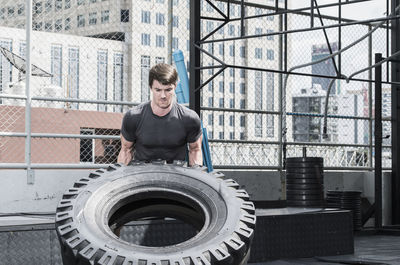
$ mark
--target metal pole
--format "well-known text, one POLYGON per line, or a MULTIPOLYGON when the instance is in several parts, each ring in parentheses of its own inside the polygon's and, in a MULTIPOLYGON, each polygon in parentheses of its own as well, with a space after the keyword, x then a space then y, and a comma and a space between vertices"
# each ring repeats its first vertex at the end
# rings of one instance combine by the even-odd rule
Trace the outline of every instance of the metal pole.
POLYGON ((26 16, 27 14, 26 21, 26 86, 25 117, 25 131, 27 135, 25 139, 25 162, 27 166, 27 184, 34 184, 34 173, 31 167, 31 99, 31 90, 30 92, 31 84, 31 69, 32 71, 31 62, 31 54, 32 42, 31 38, 32 32, 32 0, 26 0, 26 16))
MULTIPOLYGON (((372 100, 372 84, 370 81, 368 84, 368 116, 369 122, 368 120, 369 140, 369 157, 370 157, 369 162, 369 166, 373 168, 373 137, 372 139, 373 131, 373 124, 372 109, 373 105, 372 100)), ((368 38, 368 65, 372 65, 372 36, 371 34, 368 38)), ((368 72, 368 79, 372 80, 372 70, 371 68, 368 72)), ((369 28, 369 32, 372 28, 370 24, 369 28)))
MULTIPOLYGON (((398 99, 400 98, 400 93, 399 86, 394 84, 391 86, 392 116, 392 184, 392 224, 400 224, 400 173, 400 159, 399 148, 400 124, 399 120, 400 114, 400 103, 398 99)), ((399 22, 400 22, 397 18, 396 20, 392 20, 391 40, 391 44, 392 54, 400 50, 400 28, 399 22)), ((396 62, 392 63, 391 71, 392 81, 400 81, 400 64, 396 62)), ((391 7, 393 13, 394 9, 400 4, 400 0, 391 0, 391 7)))
MULTIPOLYGON (((375 134, 374 132, 375 140, 375 205, 376 209, 375 214, 375 228, 379 230, 382 226, 382 82, 381 84, 382 76, 382 66, 380 65, 375 68, 375 134)), ((381 62, 382 58, 382 53, 375 53, 375 63, 381 62)))
MULTIPOLYGON (((189 101, 189 105, 190 109, 194 110, 200 116, 200 90, 196 90, 200 85, 200 77, 201 79, 200 70, 197 68, 200 67, 200 50, 194 46, 198 45, 200 40, 200 25, 201 21, 200 16, 200 0, 191 0, 190 5, 190 59, 190 82, 189 101)), ((228 11, 229 9, 229 3, 228 5, 228 11)))

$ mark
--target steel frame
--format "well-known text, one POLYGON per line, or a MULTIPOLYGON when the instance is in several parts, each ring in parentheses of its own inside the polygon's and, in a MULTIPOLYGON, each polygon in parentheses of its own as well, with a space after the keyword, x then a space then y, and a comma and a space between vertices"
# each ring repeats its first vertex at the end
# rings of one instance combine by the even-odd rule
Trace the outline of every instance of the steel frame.
MULTIPOLYGON (((358 21, 347 20, 342 18, 341 9, 343 5, 351 4, 365 1, 359 0, 333 3, 328 5, 318 5, 316 0, 310 0, 311 7, 293 10, 287 9, 287 0, 285 0, 284 8, 280 8, 275 0, 275 7, 234 0, 219 0, 227 3, 227 15, 220 10, 208 0, 206 0, 223 18, 217 18, 205 17, 200 15, 200 0, 191 0, 191 10, 197 10, 191 13, 191 55, 196 56, 197 61, 191 60, 191 96, 197 97, 192 101, 191 107, 199 114, 201 110, 236 112, 236 110, 201 107, 199 90, 227 68, 233 68, 271 72, 280 74, 279 96, 280 100, 279 111, 262 111, 266 114, 280 115, 279 124, 279 142, 269 142, 264 144, 280 144, 282 148, 282 155, 284 160, 286 151, 285 132, 286 134, 285 121, 282 125, 282 118, 286 120, 286 115, 310 115, 306 113, 284 113, 284 108, 285 88, 282 84, 282 75, 302 75, 312 77, 318 77, 343 80, 369 82, 369 98, 372 99, 372 85, 375 84, 376 96, 375 101, 380 100, 380 89, 382 84, 390 84, 392 88, 392 182, 393 223, 400 224, 400 155, 397 147, 399 143, 400 123, 398 119, 400 115, 400 109, 399 105, 400 91, 398 87, 400 83, 400 61, 392 58, 400 53, 400 32, 398 8, 400 0, 391 0, 391 12, 389 12, 389 0, 386 1, 387 13, 393 14, 388 17, 358 21), (292 72, 287 70, 287 34, 316 30, 323 30, 325 39, 332 55, 331 48, 325 30, 329 28, 338 28, 339 44, 339 51, 341 51, 341 27, 360 24, 369 26, 370 32, 373 22, 383 22, 387 24, 379 27, 386 29, 386 59, 383 60, 381 55, 377 55, 374 66, 372 63, 372 36, 367 36, 370 50, 369 57, 369 67, 361 70, 368 71, 368 79, 353 78, 359 71, 345 78, 341 73, 341 57, 338 53, 338 67, 332 57, 336 76, 327 76, 292 72), (227 64, 202 48, 203 44, 263 37, 277 35, 281 37, 280 64, 279 70, 250 67, 227 64), (280 32, 244 36, 242 29, 241 36, 232 38, 208 40, 211 36, 221 28, 230 22, 240 20, 243 30, 243 20, 276 15, 280 18, 280 32), (200 71, 211 68, 201 66, 199 60, 200 52, 206 54, 221 64, 213 68, 219 68, 218 72, 201 84, 200 71), (287 18, 286 14, 299 13, 310 16, 310 28, 287 30, 287 18), (338 18, 328 17, 339 21, 336 25, 324 25, 319 10, 324 7, 338 6, 338 18), (201 20, 215 20, 223 22, 221 25, 203 38, 201 38, 200 26, 201 20), (259 7, 268 10, 276 10, 272 13, 253 16, 244 16, 243 6, 259 7), (234 19, 230 18, 229 8, 232 3, 241 5, 241 17, 234 19), (382 63, 387 63, 387 79, 382 81, 381 72, 381 67, 382 63), (314 17, 319 17, 322 26, 314 27, 314 17), (391 55, 389 57, 389 34, 391 30, 392 46, 391 55), (389 61, 393 62, 391 78, 389 82, 389 61), (376 75, 374 81, 372 77, 372 71, 374 67, 376 75), (310 11, 310 13, 300 13, 303 11, 310 11)), ((372 103, 370 99, 369 117, 365 119, 370 121, 369 131, 372 132, 372 121, 375 120, 375 146, 370 136, 369 149, 369 154, 372 160, 372 149, 375 148, 375 164, 372 168, 372 161, 367 170, 375 169, 376 201, 377 212, 382 211, 382 163, 381 159, 382 145, 382 121, 381 112, 372 119, 372 103)), ((382 229, 382 216, 378 212, 376 216, 376 229, 382 229)), ((381 102, 375 102, 376 111, 381 111, 381 102)), ((275 169, 281 170, 285 167, 281 163, 275 169)), ((248 113, 254 113, 250 110, 237 110, 248 113)), ((210 140, 210 143, 227 141, 210 140)), ((359 117, 344 117, 354 119, 359 119, 359 117)), ((223 168, 235 168, 227 166, 223 168)), ((290 143, 295 145, 300 143, 290 143)), ((309 145, 311 143, 303 143, 309 145)))

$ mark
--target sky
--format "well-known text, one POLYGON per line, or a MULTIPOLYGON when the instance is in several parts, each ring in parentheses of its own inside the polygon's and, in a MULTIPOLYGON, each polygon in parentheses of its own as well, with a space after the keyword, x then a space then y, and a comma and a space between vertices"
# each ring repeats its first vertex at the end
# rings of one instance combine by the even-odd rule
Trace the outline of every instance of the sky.
MULTIPOLYGON (((386 10, 386 0, 372 0, 366 2, 350 4, 342 6, 342 16, 345 18, 360 20, 362 20, 381 17, 385 16, 386 10)), ((289 4, 291 8, 310 7, 310 0, 289 0, 289 4)), ((321 9, 322 14, 334 16, 338 16, 338 7, 333 7, 331 8, 327 8, 321 9)), ((333 3, 338 3, 339 0, 317 0, 318 5, 321 5, 333 3)), ((346 0, 342 0, 342 2, 346 2, 346 0)))

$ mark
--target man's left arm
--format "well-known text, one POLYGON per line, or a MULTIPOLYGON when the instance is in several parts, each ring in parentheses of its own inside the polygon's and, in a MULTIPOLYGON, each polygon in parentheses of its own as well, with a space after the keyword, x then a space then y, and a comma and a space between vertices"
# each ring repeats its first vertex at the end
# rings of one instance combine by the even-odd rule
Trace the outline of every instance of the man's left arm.
POLYGON ((202 135, 200 135, 196 141, 192 143, 189 143, 189 166, 199 165, 202 166, 203 164, 202 149, 202 135))

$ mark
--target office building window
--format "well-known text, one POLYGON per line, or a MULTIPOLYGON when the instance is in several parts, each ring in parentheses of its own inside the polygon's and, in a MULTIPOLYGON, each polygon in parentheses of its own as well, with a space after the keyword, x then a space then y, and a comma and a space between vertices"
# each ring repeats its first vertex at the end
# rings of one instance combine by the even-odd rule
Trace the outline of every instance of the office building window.
POLYGON ((235 29, 234 25, 229 25, 228 30, 229 37, 230 36, 234 36, 235 34, 235 29))
POLYGON ((255 48, 255 58, 258 59, 262 59, 262 48, 255 48))
POLYGON ((274 60, 274 50, 268 49, 267 50, 267 59, 270 60, 274 60))
POLYGON ((21 42, 19 48, 19 55, 23 58, 25 58, 26 54, 26 44, 25 42, 21 42))
POLYGON ((233 57, 235 56, 235 52, 234 45, 230 45, 229 48, 229 55, 233 57))
POLYGON ((155 57, 155 63, 157 64, 161 63, 165 63, 165 57, 155 57))
POLYGON ((159 25, 164 25, 165 23, 165 18, 163 13, 156 13, 156 24, 159 25))
POLYGON ((211 21, 207 21, 206 24, 206 28, 207 32, 209 32, 213 31, 214 27, 214 23, 211 21))
POLYGON ((247 70, 243 69, 240 69, 240 78, 245 78, 246 76, 246 72, 245 71, 247 70))
POLYGON ((186 24, 187 26, 187 30, 190 30, 190 19, 187 19, 187 23, 186 24))
POLYGON ((258 137, 262 137, 262 114, 256 114, 255 117, 255 136, 258 137))
POLYGON ((64 7, 65 9, 69 9, 71 6, 71 0, 65 0, 65 3, 64 7))
POLYGON ((90 3, 96 3, 98 1, 96 0, 89 0, 90 3))
POLYGON ((222 55, 223 57, 224 53, 224 44, 222 43, 220 44, 219 45, 219 55, 222 55))
MULTIPOLYGON (((269 72, 267 72, 267 88, 266 86, 267 92, 267 110, 272 111, 274 110, 274 74, 269 72)), ((274 116, 272 115, 267 115, 267 137, 273 137, 274 135, 274 116)))
POLYGON ((141 55, 141 101, 144 102, 148 101, 150 97, 150 93, 148 83, 149 74, 150 66, 150 56, 141 55))
POLYGON ((172 42, 172 47, 174 50, 178 50, 179 48, 179 39, 177 37, 173 37, 172 42))
POLYGON ((241 99, 240 102, 240 109, 245 109, 245 101, 246 103, 245 99, 241 99))
POLYGON ((224 125, 224 115, 219 115, 219 125, 222 126, 224 125))
POLYGON ((43 23, 41 22, 33 22, 33 29, 36 30, 41 30, 43 25, 43 23))
POLYGON ((262 77, 262 72, 260 71, 256 71, 255 74, 255 109, 258 110, 262 110, 262 106, 263 92, 263 87, 262 82, 263 84, 262 77))
POLYGON ((229 92, 231 93, 235 93, 234 84, 234 82, 230 82, 229 85, 229 92))
MULTIPOLYGON (((261 35, 262 33, 262 28, 256 27, 255 30, 255 35, 261 35)), ((259 38, 261 38, 260 36, 259 38)))
POLYGON ((141 35, 141 44, 144 46, 150 46, 150 35, 151 34, 143 33, 141 35))
POLYGON ((224 98, 220 98, 219 101, 219 106, 220 108, 224 108, 224 98))
MULTIPOLYGON (((69 48, 68 51, 68 82, 69 84, 68 97, 73 98, 79 98, 79 48, 69 48)), ((71 103, 71 108, 77 109, 79 108, 78 103, 71 103)))
MULTIPOLYGON (((108 60, 108 52, 103 50, 97 52, 97 99, 100 100, 107 100, 107 86, 108 74, 107 70, 108 60)), ((107 109, 105 104, 98 104, 97 110, 101 111, 106 111, 107 109)))
POLYGON ((77 0, 77 4, 78 6, 81 5, 85 5, 86 0, 77 0))
POLYGON ((234 109, 232 108, 235 108, 235 98, 234 100, 233 98, 229 100, 230 104, 229 102, 230 108, 234 109))
POLYGON ((224 81, 219 81, 219 92, 224 93, 224 81))
POLYGON ((235 9, 234 5, 230 5, 229 8, 229 12, 231 17, 235 16, 235 9))
POLYGON ((121 19, 120 17, 121 22, 125 23, 128 22, 129 22, 129 9, 123 9, 120 11, 121 19))
POLYGON ((179 17, 177 16, 173 16, 172 21, 172 26, 178 28, 179 26, 179 17))
POLYGON ((109 10, 103 10, 105 11, 101 11, 101 23, 104 24, 109 23, 109 14, 110 14, 109 10))
POLYGON ((77 18, 77 26, 80 27, 84 27, 85 25, 85 19, 83 15, 78 15, 77 18))
POLYGON ((229 69, 230 77, 234 77, 234 69, 232 68, 229 69))
MULTIPOLYGON (((267 15, 267 20, 273 21, 274 20, 274 16, 273 15, 269 15, 268 17, 267 15)), ((274 12, 274 11, 271 10, 267 10, 267 14, 270 14, 274 12)))
POLYGON ((178 6, 179 2, 179 0, 173 0, 172 4, 173 2, 173 6, 178 6))
POLYGON ((240 134, 240 140, 245 140, 245 134, 246 133, 242 132, 240 134))
MULTIPOLYGON (((123 93, 123 54, 118 52, 119 53, 114 53, 114 63, 113 67, 114 67, 113 79, 114 89, 113 93, 114 97, 114 101, 122 101, 124 100, 123 93)), ((122 112, 122 105, 118 105, 114 107, 114 111, 121 112, 122 112)))
POLYGON ((213 81, 212 81, 208 83, 208 91, 213 93, 213 81))
POLYGON ((151 14, 150 11, 146 11, 142 10, 141 17, 141 22, 143 23, 150 24, 150 23, 151 17, 150 19, 151 14))
POLYGON ((224 35, 224 27, 221 27, 218 31, 219 34, 224 35))
POLYGON ((230 132, 230 140, 234 140, 235 136, 235 133, 234 132, 230 132))
POLYGON ((97 12, 93 12, 89 13, 89 25, 93 25, 97 24, 97 12))
POLYGON ((66 27, 63 29, 67 30, 70 30, 71 28, 71 19, 70 18, 66 18, 65 21, 64 27, 66 27))
POLYGON ((161 47, 161 48, 165 47, 165 37, 161 35, 156 35, 156 47, 161 47))
POLYGON ((213 124, 213 114, 208 114, 208 125, 212 126, 213 124))
POLYGON ((246 120, 246 116, 240 116, 240 127, 245 127, 246 120))
POLYGON ((58 32, 62 30, 62 19, 57 19, 55 22, 55 31, 58 32))
POLYGON ((209 97, 208 100, 208 107, 213 107, 213 97, 209 97))
POLYGON ((239 54, 241 58, 245 58, 246 54, 245 52, 245 48, 246 47, 242 46, 240 48, 240 54, 239 54))
MULTIPOLYGON (((271 36, 267 36, 267 40, 274 40, 274 35, 269 35, 271 36)), ((274 32, 273 30, 267 29, 267 34, 270 34, 274 32)))
POLYGON ((241 94, 245 94, 246 93, 245 84, 246 83, 240 83, 240 88, 239 93, 241 94))
POLYGON ((224 139, 224 132, 222 131, 223 132, 219 132, 219 139, 222 139, 220 140, 224 139))

